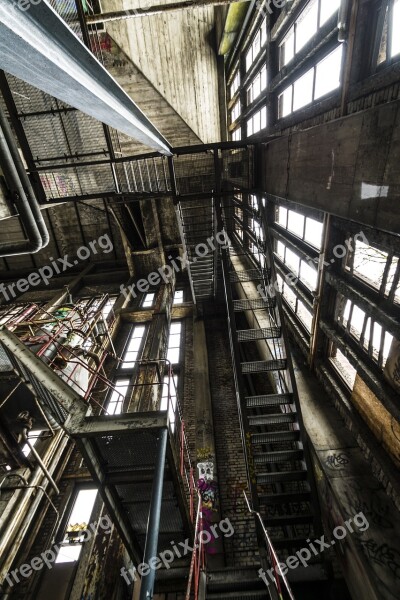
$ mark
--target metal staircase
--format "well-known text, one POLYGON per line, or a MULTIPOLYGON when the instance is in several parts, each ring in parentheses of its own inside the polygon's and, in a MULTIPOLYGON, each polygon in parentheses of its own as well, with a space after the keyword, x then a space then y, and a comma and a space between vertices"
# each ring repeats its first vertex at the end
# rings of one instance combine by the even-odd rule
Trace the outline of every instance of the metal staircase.
MULTIPOLYGON (((38 343, 29 347, 22 333, 28 325, 33 326, 34 321, 21 324, 12 322, 0 327, 0 379, 4 378, 15 391, 12 404, 29 410, 31 415, 46 415, 74 439, 85 460, 86 464, 134 563, 141 563, 147 548, 150 530, 155 547, 154 556, 170 549, 172 541, 178 544, 194 537, 194 522, 195 484, 179 401, 177 397, 172 370, 164 360, 138 362, 149 364, 153 371, 156 366, 157 376, 152 385, 161 391, 167 378, 167 396, 165 409, 142 412, 122 412, 118 414, 107 414, 107 410, 94 399, 91 392, 96 389, 96 385, 107 386, 112 393, 119 393, 101 370, 102 360, 97 368, 81 363, 88 373, 87 395, 74 388, 58 373, 55 360, 65 341, 64 329, 70 326, 61 322, 55 334, 42 335, 38 343), (148 525, 152 512, 155 482, 158 483, 159 516, 156 520, 157 529, 148 525), (54 347, 54 359, 44 353, 54 347)), ((189 555, 174 558, 172 568, 167 564, 157 572, 157 585, 163 585, 164 578, 170 586, 173 579, 182 587, 187 576, 191 559, 189 555)), ((75 353, 72 360, 78 365, 80 357, 75 353)))
MULTIPOLYGON (((229 332, 237 400, 242 429, 242 433, 252 505, 264 523, 271 543, 281 560, 307 544, 306 540, 319 534, 319 508, 293 369, 285 326, 280 295, 275 290, 276 273, 263 208, 255 209, 243 206, 243 212, 250 211, 260 224, 257 236, 253 235, 250 251, 235 232, 237 220, 232 223, 229 199, 218 210, 219 226, 225 225, 234 244, 227 250, 221 249, 221 258, 224 289, 228 311, 229 332)), ((259 526, 259 544, 264 545, 262 532, 259 526)), ((267 544, 269 563, 273 564, 273 558, 267 544)), ((322 579, 324 572, 317 566, 322 579)))

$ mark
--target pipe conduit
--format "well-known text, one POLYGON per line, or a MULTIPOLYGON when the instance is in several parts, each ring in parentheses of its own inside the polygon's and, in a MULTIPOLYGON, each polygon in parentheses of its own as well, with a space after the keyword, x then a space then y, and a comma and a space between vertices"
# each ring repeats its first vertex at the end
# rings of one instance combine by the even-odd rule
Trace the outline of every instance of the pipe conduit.
POLYGON ((37 253, 49 243, 49 234, 38 203, 23 164, 10 127, 4 112, 0 110, 0 163, 7 185, 11 192, 22 224, 28 239, 22 241, 0 244, 0 258, 11 256, 37 253))

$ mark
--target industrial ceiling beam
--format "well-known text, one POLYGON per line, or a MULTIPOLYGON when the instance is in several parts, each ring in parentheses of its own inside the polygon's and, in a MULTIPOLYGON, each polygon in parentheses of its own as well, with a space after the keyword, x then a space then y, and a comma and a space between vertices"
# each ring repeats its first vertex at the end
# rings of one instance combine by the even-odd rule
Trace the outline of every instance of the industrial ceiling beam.
POLYGON ((12 0, 0 0, 0 68, 104 123, 126 134, 149 147, 167 155, 171 154, 169 144, 156 128, 101 64, 50 6, 44 0, 38 4, 29 4, 28 9, 22 10, 19 3, 12 0))
POLYGON ((168 12, 193 8, 201 8, 205 7, 231 4, 246 3, 248 0, 180 0, 182 1, 164 4, 157 4, 145 7, 140 7, 105 13, 86 16, 86 20, 88 24, 97 24, 107 22, 160 14, 164 14, 168 12))

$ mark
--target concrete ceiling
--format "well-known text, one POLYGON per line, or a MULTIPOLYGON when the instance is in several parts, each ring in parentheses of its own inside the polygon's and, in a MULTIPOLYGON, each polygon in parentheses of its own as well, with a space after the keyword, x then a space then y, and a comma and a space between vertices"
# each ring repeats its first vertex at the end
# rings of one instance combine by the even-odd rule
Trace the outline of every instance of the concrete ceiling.
MULTIPOLYGON (((133 63, 204 143, 219 141, 220 135, 218 99, 217 68, 214 7, 202 7, 105 23, 106 30, 129 57, 133 63)), ((110 12, 149 6, 149 2, 144 0, 102 0, 102 12, 110 12)), ((151 0, 151 5, 166 4, 168 0, 151 0)), ((133 95, 134 101, 140 104, 140 92, 133 95)))

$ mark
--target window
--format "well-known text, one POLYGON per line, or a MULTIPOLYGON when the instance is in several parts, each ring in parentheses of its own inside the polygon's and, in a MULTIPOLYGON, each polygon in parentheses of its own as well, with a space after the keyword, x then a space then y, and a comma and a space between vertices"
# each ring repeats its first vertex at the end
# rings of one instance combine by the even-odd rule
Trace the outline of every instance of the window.
POLYGON ((148 308, 153 306, 155 297, 155 293, 147 293, 144 297, 144 299, 142 305, 143 308, 148 308))
POLYGON ((129 379, 117 379, 114 385, 115 390, 112 390, 109 400, 107 404, 107 414, 112 415, 118 415, 122 413, 124 400, 129 386, 129 379))
POLYGON ((117 298, 117 296, 110 296, 107 301, 103 307, 102 311, 102 315, 105 320, 108 318, 111 312, 117 298))
POLYGON ((306 260, 302 258, 292 250, 284 243, 280 241, 275 241, 275 253, 281 261, 294 275, 300 279, 303 284, 311 291, 315 290, 317 286, 318 273, 316 267, 311 263, 306 262, 306 260))
POLYGON ((232 99, 233 98, 240 87, 240 72, 241 71, 237 70, 234 76, 230 85, 230 99, 232 99))
POLYGON ((315 248, 320 250, 322 244, 323 226, 322 222, 310 217, 306 217, 298 212, 277 205, 275 215, 275 222, 301 239, 305 241, 315 248))
POLYGON ((342 46, 340 45, 331 53, 282 92, 279 97, 278 102, 278 112, 279 118, 282 118, 322 97, 340 87, 340 83, 342 60, 342 46))
POLYGON ((391 58, 392 58, 400 53, 400 0, 395 0, 392 10, 392 24, 391 47, 391 58))
POLYGON ((312 0, 304 10, 296 22, 295 31, 295 53, 298 53, 315 34, 318 28, 318 0, 312 0))
POLYGON ((135 326, 131 334, 124 354, 122 363, 119 368, 126 369, 132 369, 136 360, 144 337, 145 327, 143 326, 135 326))
MULTIPOLYGON (((32 446, 35 446, 39 439, 39 437, 42 432, 41 430, 31 430, 29 433, 28 438, 32 446)), ((28 457, 31 451, 31 450, 28 444, 26 443, 22 448, 22 453, 26 456, 24 457, 28 457)))
POLYGON ((164 411, 168 409, 168 416, 170 420, 172 431, 174 430, 175 419, 175 415, 177 403, 178 375, 174 375, 169 383, 169 377, 165 375, 163 382, 162 394, 160 410, 164 411))
POLYGON ((338 321, 342 328, 346 330, 359 344, 362 349, 382 368, 385 366, 390 350, 393 339, 393 337, 381 324, 376 321, 371 319, 366 312, 353 301, 338 294, 337 302, 338 306, 342 307, 338 315, 338 321))
POLYGON ((255 61, 261 50, 265 46, 267 39, 267 22, 266 18, 264 18, 259 29, 258 30, 246 54, 246 73, 255 61))
POLYGON ((313 316, 310 310, 301 300, 297 295, 295 287, 288 285, 278 273, 277 278, 278 284, 283 298, 288 306, 305 328, 308 333, 311 333, 313 316))
POLYGON ((182 290, 175 290, 173 302, 173 305, 178 305, 183 303, 184 299, 184 291, 182 290))
POLYGON ((398 283, 396 286, 396 273, 398 269, 399 257, 389 256, 388 252, 368 244, 356 239, 354 252, 348 259, 346 270, 352 272, 353 275, 367 283, 379 292, 383 286, 383 292, 386 297, 391 296, 396 303, 400 303, 400 287, 398 283), (395 285, 397 289, 393 289, 395 285))
POLYGON ((90 520, 97 495, 97 489, 86 489, 78 491, 69 519, 69 523, 64 533, 64 538, 60 545, 61 547, 55 562, 60 563, 74 562, 79 559, 84 541, 84 532, 89 528, 90 520))
POLYGON ((342 45, 324 59, 318 63, 316 67, 314 100, 318 99, 323 96, 336 89, 340 86, 340 80, 342 56, 342 45))
POLYGON ((247 90, 247 105, 251 104, 254 100, 260 96, 261 92, 265 90, 267 86, 267 70, 265 64, 260 71, 254 78, 251 83, 247 90))
POLYGON ((168 344, 167 358, 173 365, 179 363, 180 359, 181 338, 182 326, 182 322, 172 322, 170 328, 170 332, 168 344))
POLYGON ((231 123, 234 123, 239 117, 241 113, 241 111, 240 100, 237 100, 232 109, 231 114, 231 123))
POLYGON ((240 127, 236 129, 232 132, 232 141, 240 141, 242 136, 241 135, 241 127, 240 127))
POLYGON ((353 390, 354 385, 357 373, 356 369, 354 368, 342 352, 333 345, 332 353, 330 359, 330 361, 335 369, 350 389, 353 390))
POLYGON ((323 26, 335 12, 337 12, 340 6, 340 0, 311 0, 307 5, 299 17, 291 27, 280 45, 280 68, 286 66, 294 57, 311 39, 317 32, 319 28, 323 26))
POLYGON ((263 107, 248 119, 247 124, 247 137, 257 133, 262 130, 266 128, 267 122, 267 118, 266 107, 263 107))
POLYGON ((396 57, 397 58, 400 53, 400 0, 389 0, 385 6, 380 9, 385 11, 385 15, 383 20, 383 26, 377 60, 377 66, 396 57))

